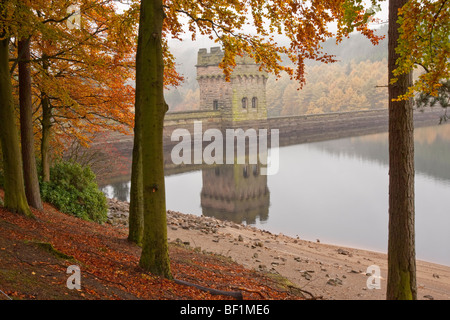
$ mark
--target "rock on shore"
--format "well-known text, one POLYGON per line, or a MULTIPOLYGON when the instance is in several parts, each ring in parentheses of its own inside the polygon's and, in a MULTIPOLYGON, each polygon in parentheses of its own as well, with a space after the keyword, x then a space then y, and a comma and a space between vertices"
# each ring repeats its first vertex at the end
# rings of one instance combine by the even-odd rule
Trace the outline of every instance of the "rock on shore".
MULTIPOLYGON (((385 299, 385 295, 387 268, 387 254, 352 248, 345 248, 316 241, 310 241, 292 238, 282 234, 276 234, 250 226, 220 220, 215 218, 182 213, 168 210, 167 215, 168 240, 207 252, 219 254, 229 258, 251 269, 279 274, 288 279, 296 286, 310 292, 316 297, 321 297, 325 299, 385 299), (369 265, 378 265, 381 269, 381 290, 367 289, 367 281, 370 275, 366 270, 369 265)), ((450 267, 417 260, 417 272, 418 294, 419 299, 450 299, 450 267)), ((112 199, 108 199, 108 223, 120 228, 128 228, 129 203, 112 199)))
MULTIPOLYGON (((224 221, 211 217, 186 214, 169 210, 167 212, 167 223, 169 228, 176 230, 179 228, 187 230, 197 230, 205 234, 216 233, 220 227, 221 228, 230 227, 239 229, 245 226, 232 222, 224 221)), ((129 207, 129 203, 122 201, 112 198, 114 199, 108 199, 108 218, 107 223, 116 226, 128 227, 129 207)))

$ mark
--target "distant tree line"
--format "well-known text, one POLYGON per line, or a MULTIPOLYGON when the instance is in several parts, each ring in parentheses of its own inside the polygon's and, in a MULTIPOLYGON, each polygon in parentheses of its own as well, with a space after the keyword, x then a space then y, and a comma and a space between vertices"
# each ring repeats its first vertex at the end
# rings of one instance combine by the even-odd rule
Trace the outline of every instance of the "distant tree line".
POLYGON ((385 60, 373 62, 369 60, 358 62, 337 63, 329 65, 317 65, 307 66, 306 85, 298 91, 298 84, 287 77, 276 80, 272 78, 267 81, 267 104, 269 116, 276 116, 324 113, 346 111, 367 110, 387 107, 387 61, 385 60))
MULTIPOLYGON (((326 65, 312 61, 308 61, 306 67, 306 84, 300 91, 298 81, 291 80, 286 74, 278 79, 272 75, 267 82, 267 107, 269 116, 277 116, 322 113, 387 108, 387 84, 388 80, 387 67, 387 39, 380 41, 379 46, 373 46, 368 39, 359 34, 354 34, 347 39, 343 40, 342 46, 337 46, 335 38, 328 39, 323 45, 324 51, 335 56, 339 62, 330 65, 326 65)), ((178 111, 197 110, 199 106, 199 88, 195 76, 195 67, 189 68, 186 64, 194 64, 192 57, 187 56, 187 51, 196 52, 197 48, 179 48, 180 53, 174 55, 183 57, 182 71, 186 81, 180 87, 167 89, 164 94, 170 111, 178 111)), ((376 34, 386 35, 388 27, 381 27, 376 34)))

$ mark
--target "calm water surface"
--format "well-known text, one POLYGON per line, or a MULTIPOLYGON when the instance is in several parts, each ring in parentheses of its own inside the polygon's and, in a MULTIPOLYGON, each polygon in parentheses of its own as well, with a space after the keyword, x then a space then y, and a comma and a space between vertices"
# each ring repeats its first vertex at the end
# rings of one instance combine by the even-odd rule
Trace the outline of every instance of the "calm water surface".
MULTIPOLYGON (((278 174, 270 176, 260 176, 258 166, 248 165, 233 165, 207 166, 201 170, 166 177, 167 209, 198 215, 206 215, 255 226, 273 233, 281 233, 303 239, 359 248, 386 252, 388 235, 388 150, 387 133, 297 145, 280 148, 280 164, 278 174)), ((415 132, 416 182, 416 246, 417 258, 450 266, 450 124, 435 127, 419 128, 415 132)), ((129 181, 104 187, 103 191, 109 196, 129 201, 129 181)))

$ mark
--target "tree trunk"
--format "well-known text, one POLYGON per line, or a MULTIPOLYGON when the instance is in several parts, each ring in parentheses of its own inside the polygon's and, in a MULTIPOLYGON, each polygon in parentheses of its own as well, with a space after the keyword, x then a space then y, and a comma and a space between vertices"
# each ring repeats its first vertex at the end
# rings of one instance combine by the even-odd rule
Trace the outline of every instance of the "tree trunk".
POLYGON ((141 246, 142 244, 144 229, 143 184, 142 158, 141 157, 142 153, 141 142, 141 127, 140 123, 141 117, 139 110, 139 106, 136 102, 135 111, 134 143, 133 149, 131 181, 129 215, 129 231, 128 240, 141 246))
POLYGON ((50 157, 49 152, 51 128, 51 109, 47 95, 45 93, 41 93, 42 118, 41 124, 42 124, 41 152, 42 179, 43 182, 50 182, 50 157))
MULTIPOLYGON (((50 104, 49 98, 45 92, 41 92, 42 122, 41 120, 42 130, 41 146, 41 150, 42 182, 50 182, 50 159, 49 148, 50 144, 51 124, 52 110, 50 104)), ((48 62, 45 55, 43 57, 43 68, 46 73, 49 67, 48 62)))
POLYGON ((24 183, 18 131, 16 125, 12 95, 11 77, 9 69, 9 38, 3 38, 0 41, 0 115, 1 122, 0 129, 0 139, 2 148, 5 185, 4 205, 8 210, 29 216, 33 216, 27 202, 24 183))
POLYGON ((162 45, 162 30, 164 15, 162 4, 162 0, 142 0, 141 4, 136 66, 136 104, 141 116, 142 126, 137 128, 141 130, 143 182, 144 206, 144 232, 140 265, 144 269, 160 276, 171 278, 168 250, 165 195, 163 147, 163 130, 164 116, 167 109, 163 92, 163 77, 164 67, 162 45))
POLYGON ((20 124, 21 142, 24 178, 25 188, 27 200, 29 205, 39 210, 43 209, 40 192, 36 162, 34 143, 33 124, 32 116, 31 79, 30 63, 28 62, 31 58, 30 51, 30 39, 20 40, 18 44, 19 60, 18 64, 19 78, 19 93, 20 115, 20 124))
POLYGON ((414 189, 414 128, 412 103, 408 101, 391 101, 405 93, 411 84, 411 74, 400 75, 396 84, 391 84, 392 72, 396 67, 396 61, 398 57, 395 50, 399 36, 397 19, 398 8, 399 10, 408 0, 389 0, 389 38, 388 42, 389 52, 388 60, 389 76, 389 186, 389 228, 387 298, 392 300, 417 299, 415 254, 414 189))

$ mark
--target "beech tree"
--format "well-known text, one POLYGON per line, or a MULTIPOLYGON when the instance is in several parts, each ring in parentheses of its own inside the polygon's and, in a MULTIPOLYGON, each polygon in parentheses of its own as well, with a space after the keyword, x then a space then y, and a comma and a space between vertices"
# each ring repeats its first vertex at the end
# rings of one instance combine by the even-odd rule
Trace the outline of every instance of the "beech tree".
POLYGON ((428 94, 433 96, 437 96, 439 90, 450 77, 450 43, 449 39, 450 29, 450 2, 447 0, 411 0, 404 3, 398 12, 398 27, 399 37, 395 51, 398 55, 398 59, 396 67, 393 71, 393 76, 392 82, 396 82, 396 77, 416 69, 423 71, 408 89, 405 94, 397 99, 406 99, 414 97, 418 93, 428 94))
MULTIPOLYGON (((387 299, 417 299, 416 277, 414 217, 415 213, 414 202, 414 130, 413 107, 410 100, 398 100, 399 96, 404 95, 412 83, 412 76, 410 71, 397 77, 395 83, 390 83, 388 88, 389 94, 389 229, 388 252, 388 272, 387 299)), ((389 42, 388 46, 389 50, 388 61, 389 79, 393 79, 393 72, 396 68, 396 62, 399 56, 395 51, 399 36, 398 11, 408 0, 389 0, 389 42)))
POLYGON ((33 216, 28 205, 25 190, 22 166, 22 158, 20 150, 19 138, 14 111, 10 70, 9 66, 10 38, 15 33, 14 26, 7 23, 13 12, 10 1, 0 1, 0 102, 0 118, 2 122, 0 129, 0 140, 2 149, 5 184, 4 206, 10 211, 23 214, 27 216, 33 216))
POLYGON ((41 199, 35 153, 35 146, 33 124, 33 115, 31 77, 31 73, 30 62, 31 58, 30 49, 30 37, 19 41, 18 46, 18 52, 19 94, 20 116, 21 147, 22 153, 24 178, 25 188, 28 204, 33 207, 39 210, 43 210, 43 205, 41 199))
POLYGON ((62 145, 67 144, 67 140, 75 138, 83 143, 88 141, 93 133, 100 130, 119 130, 128 134, 133 122, 132 101, 134 97, 134 89, 125 82, 133 78, 134 66, 133 56, 135 51, 136 14, 128 12, 123 15, 116 12, 115 1, 105 1, 85 0, 80 3, 84 24, 77 29, 69 28, 67 21, 74 13, 67 10, 68 1, 18 1, 13 0, 1 2, 2 15, 0 19, 2 35, 11 66, 5 65, 4 82, 2 82, 3 101, 12 102, 12 98, 6 98, 11 92, 11 76, 18 69, 18 93, 20 105, 21 134, 23 159, 15 154, 16 146, 14 128, 14 114, 7 110, 14 107, 3 102, 2 121, 8 122, 1 126, 5 182, 5 202, 12 211, 27 212, 20 204, 21 200, 6 200, 10 199, 21 199, 21 193, 16 185, 25 183, 25 189, 29 204, 38 209, 42 208, 36 171, 33 130, 33 115, 40 120, 40 126, 34 129, 41 138, 41 147, 43 174, 43 181, 49 181, 49 151, 50 143, 56 141, 62 145), (23 173, 14 167, 23 163, 23 173), (51 128, 57 132, 51 140, 51 128), (32 104, 42 107, 32 111, 32 104))
MULTIPOLYGON (((97 132, 107 130, 119 131, 128 134, 132 128, 134 116, 132 110, 134 95, 134 89, 127 83, 134 78, 134 62, 132 58, 135 52, 134 31, 135 23, 132 18, 124 17, 115 13, 115 7, 110 5, 111 1, 93 6, 81 6, 82 24, 81 28, 76 30, 69 30, 64 24, 53 26, 58 32, 53 39, 43 34, 43 38, 38 38, 35 42, 37 57, 43 59, 38 68, 40 81, 37 89, 45 100, 41 100, 43 108, 42 115, 43 130, 45 122, 50 123, 44 116, 51 116, 51 129, 58 134, 53 135, 53 139, 60 143, 68 139, 76 139, 84 145, 88 144, 92 136, 97 132), (48 111, 44 112, 45 104, 48 111)), ((42 149, 43 153, 49 151, 42 149)))
MULTIPOLYGON (((167 106, 164 100, 164 47, 166 36, 178 39, 184 31, 181 17, 188 17, 187 27, 194 40, 197 33, 209 35, 213 39, 221 43, 224 49, 224 57, 220 65, 223 69, 226 78, 229 79, 237 55, 247 54, 266 71, 279 75, 283 71, 299 81, 300 86, 305 83, 304 73, 305 59, 312 59, 326 63, 335 61, 332 56, 322 52, 320 43, 334 35, 329 29, 328 24, 333 21, 337 21, 338 30, 336 34, 338 42, 355 29, 367 36, 375 43, 380 39, 366 26, 371 13, 365 11, 360 1, 332 1, 324 0, 311 3, 279 0, 268 2, 256 0, 242 1, 219 0, 215 1, 191 1, 185 0, 173 1, 149 0, 140 2, 140 15, 138 45, 136 60, 136 114, 141 120, 135 128, 135 143, 140 140, 141 146, 135 145, 133 155, 140 151, 141 157, 134 157, 132 162, 142 160, 142 171, 143 233, 142 250, 140 265, 143 269, 167 278, 171 277, 170 265, 168 256, 163 157, 163 124, 167 106), (290 47, 280 46, 274 39, 273 33, 284 34, 290 41, 290 47), (281 57, 284 53, 296 67, 292 68, 283 66, 281 57), (254 34, 243 32, 250 15, 254 34)), ((132 183, 141 183, 137 178, 132 183)), ((133 169, 139 168, 134 164, 133 169)))
POLYGON ((167 109, 163 94, 164 84, 164 67, 162 43, 162 35, 164 12, 161 0, 141 1, 138 43, 136 59, 136 102, 137 116, 143 120, 138 127, 137 136, 141 139, 142 173, 143 193, 144 225, 143 244, 140 264, 145 270, 171 279, 170 267, 168 253, 165 196, 163 148, 163 129, 164 115, 167 109))
POLYGON ((117 12, 115 1, 96 1, 86 0, 79 3, 81 25, 69 27, 68 21, 74 14, 75 10, 68 10, 66 1, 27 1, 28 18, 31 29, 31 62, 33 69, 33 92, 36 105, 40 107, 35 110, 35 116, 41 125, 37 132, 41 142, 42 181, 49 181, 50 155, 50 148, 51 143, 57 149, 63 149, 68 140, 76 139, 85 146, 98 131, 111 130, 130 133, 134 116, 132 109, 135 90, 128 83, 134 76, 135 33, 138 15, 128 12, 121 14, 117 12))
POLYGON ((401 0, 390 0, 389 7, 389 143, 389 224, 387 299, 417 299, 415 246, 414 167, 414 130, 412 97, 417 93, 428 94, 436 97, 444 81, 450 78, 450 63, 449 59, 450 47, 449 37, 450 31, 450 3, 446 0, 435 1, 401 0), (411 74, 416 65, 420 66, 426 71, 413 83, 411 74))
POLYGON ((132 78, 133 63, 130 57, 134 50, 134 42, 129 40, 133 33, 133 28, 128 28, 123 33, 115 29, 120 16, 115 14, 115 8, 110 1, 99 4, 87 0, 82 3, 85 25, 81 30, 72 30, 68 22, 76 10, 67 10, 67 1, 20 1, 11 3, 14 20, 27 22, 18 24, 15 37, 10 46, 17 46, 17 56, 10 71, 13 72, 18 64, 18 91, 20 106, 20 125, 25 186, 27 198, 30 205, 38 209, 42 208, 35 157, 33 127, 33 113, 40 117, 41 130, 35 130, 41 138, 41 160, 43 181, 49 181, 50 156, 49 152, 50 142, 55 140, 62 144, 66 144, 68 139, 76 138, 84 142, 89 140, 89 135, 96 130, 109 129, 116 129, 126 125, 131 126, 133 116, 130 109, 132 105, 130 97, 135 93, 125 85, 126 77, 132 78), (33 91, 36 96, 34 100, 41 108, 33 112, 32 99, 33 91), (121 33, 120 41, 107 35, 112 28, 114 35, 121 33), (52 128, 59 133, 50 140, 52 128), (33 68, 34 92, 31 86, 32 78, 31 68, 33 68), (121 126, 114 126, 118 121, 121 126))

